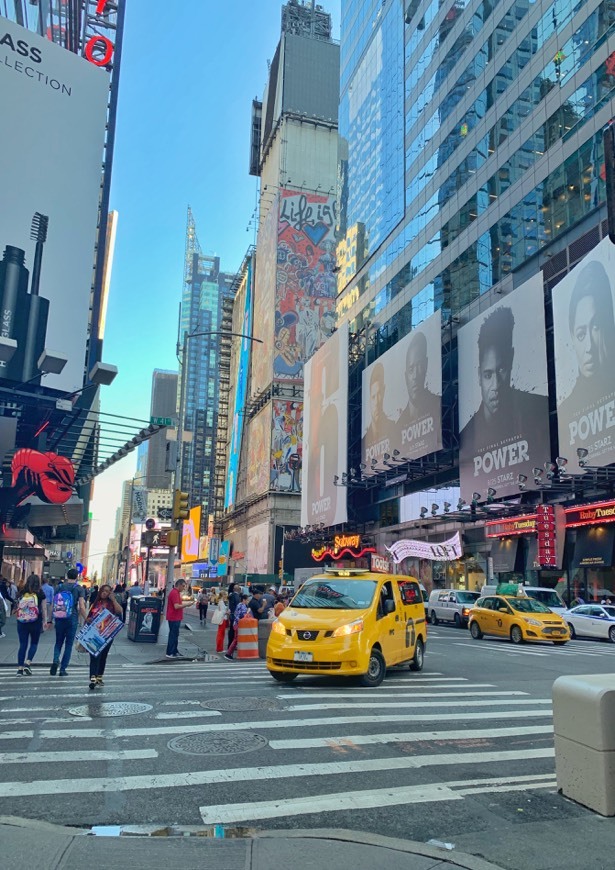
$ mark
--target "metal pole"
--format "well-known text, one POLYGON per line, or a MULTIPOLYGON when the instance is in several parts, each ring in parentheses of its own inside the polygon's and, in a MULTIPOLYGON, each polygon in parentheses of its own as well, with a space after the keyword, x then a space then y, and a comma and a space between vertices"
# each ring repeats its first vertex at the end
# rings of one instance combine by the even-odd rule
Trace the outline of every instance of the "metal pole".
POLYGON ((133 477, 131 481, 129 512, 126 547, 127 551, 126 561, 125 580, 127 587, 129 587, 130 579, 129 573, 130 565, 130 550, 131 530, 133 510, 133 499, 135 478, 133 477))
POLYGON ((144 581, 144 592, 145 590, 145 584, 147 584, 149 580, 149 571, 150 555, 151 549, 148 545, 147 549, 146 558, 145 572, 144 581))
MULTIPOLYGON (((183 339, 182 356, 180 362, 181 369, 180 378, 180 398, 178 415, 179 415, 177 430, 177 442, 178 446, 176 458, 176 464, 173 473, 173 492, 177 489, 181 489, 181 466, 183 446, 183 435, 185 396, 185 377, 186 357, 189 334, 186 332, 183 339)), ((175 547, 169 547, 165 587, 165 602, 174 583, 174 568, 176 549, 175 547)), ((178 529, 178 523, 172 519, 171 528, 178 529)))

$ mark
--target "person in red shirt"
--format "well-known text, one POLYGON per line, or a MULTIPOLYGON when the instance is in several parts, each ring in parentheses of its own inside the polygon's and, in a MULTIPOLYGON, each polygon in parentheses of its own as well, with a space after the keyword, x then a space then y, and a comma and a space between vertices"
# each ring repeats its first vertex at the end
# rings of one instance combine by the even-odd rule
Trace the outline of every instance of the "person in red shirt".
POLYGON ((178 650, 178 646, 179 632, 181 624, 183 609, 194 604, 193 597, 186 601, 182 601, 182 593, 186 585, 185 581, 180 579, 175 584, 168 597, 166 615, 169 630, 166 657, 169 658, 180 657, 178 650))

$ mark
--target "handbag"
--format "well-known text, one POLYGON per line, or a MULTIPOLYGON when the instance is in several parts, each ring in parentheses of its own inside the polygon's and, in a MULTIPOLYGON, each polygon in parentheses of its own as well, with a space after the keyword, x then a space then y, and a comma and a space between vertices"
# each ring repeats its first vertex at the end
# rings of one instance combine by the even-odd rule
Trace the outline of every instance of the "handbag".
POLYGON ((226 619, 226 615, 225 611, 219 610, 217 609, 214 613, 212 617, 212 624, 217 625, 222 625, 226 619))

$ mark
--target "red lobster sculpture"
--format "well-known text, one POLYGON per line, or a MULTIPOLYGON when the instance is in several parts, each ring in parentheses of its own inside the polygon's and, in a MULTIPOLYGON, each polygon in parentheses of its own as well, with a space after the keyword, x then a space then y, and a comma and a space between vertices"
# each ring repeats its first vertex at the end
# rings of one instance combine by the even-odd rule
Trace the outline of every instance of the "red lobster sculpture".
POLYGON ((13 457, 11 465, 12 477, 12 502, 14 506, 20 505, 28 498, 33 495, 48 503, 55 504, 63 504, 69 500, 74 489, 75 472, 71 461, 67 458, 51 452, 44 453, 31 449, 24 448, 17 451, 13 457))

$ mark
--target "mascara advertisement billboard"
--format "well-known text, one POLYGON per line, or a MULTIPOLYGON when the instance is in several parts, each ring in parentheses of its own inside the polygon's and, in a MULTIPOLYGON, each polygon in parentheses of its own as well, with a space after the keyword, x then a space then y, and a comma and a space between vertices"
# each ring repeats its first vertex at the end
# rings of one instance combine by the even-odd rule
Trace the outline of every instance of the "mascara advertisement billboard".
POLYGON ((516 289, 504 299, 473 319, 458 331, 459 377, 460 475, 461 494, 467 501, 475 491, 480 494, 479 501, 486 501, 489 489, 494 489, 497 498, 519 493, 518 475, 525 475, 530 490, 534 466, 541 467, 550 456, 550 450, 544 304, 541 272, 516 289))
POLYGON ((552 291, 559 446, 559 453, 568 460, 567 471, 580 473, 578 450, 587 451, 586 465, 602 467, 615 461, 615 246, 605 237, 552 291))
POLYGON ((3 119, 3 133, 0 148, 0 188, 3 197, 0 212, 0 336, 16 341, 17 348, 10 361, 0 363, 0 377, 19 382, 42 383, 38 362, 44 352, 65 354, 68 359, 60 374, 46 374, 43 385, 68 392, 82 388, 96 236, 109 82, 107 71, 4 18, 0 18, 0 115, 3 119))
POLYGON ((441 312, 437 311, 380 357, 362 373, 362 461, 367 467, 363 473, 367 476, 372 469, 383 469, 383 460, 390 458, 415 459, 439 450, 442 446, 441 404, 442 386, 441 312))
POLYGON ((304 396, 304 437, 301 512, 301 526, 318 525, 330 526, 347 522, 347 487, 335 485, 347 471, 348 393, 348 353, 349 331, 347 322, 323 345, 305 365, 304 396))

